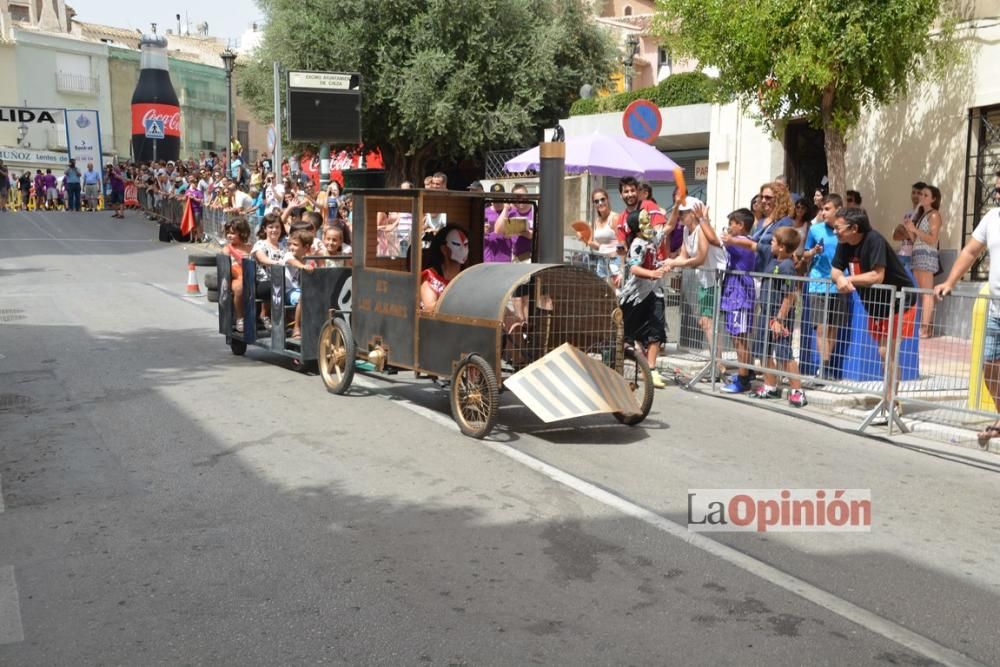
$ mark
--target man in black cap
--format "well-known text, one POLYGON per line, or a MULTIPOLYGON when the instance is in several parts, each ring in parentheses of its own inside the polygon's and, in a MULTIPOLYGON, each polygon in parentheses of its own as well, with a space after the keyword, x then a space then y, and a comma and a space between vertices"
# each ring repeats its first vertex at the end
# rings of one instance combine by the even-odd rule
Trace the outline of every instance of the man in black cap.
POLYGON ((484 187, 481 181, 477 180, 471 183, 466 189, 473 192, 484 192, 484 187))

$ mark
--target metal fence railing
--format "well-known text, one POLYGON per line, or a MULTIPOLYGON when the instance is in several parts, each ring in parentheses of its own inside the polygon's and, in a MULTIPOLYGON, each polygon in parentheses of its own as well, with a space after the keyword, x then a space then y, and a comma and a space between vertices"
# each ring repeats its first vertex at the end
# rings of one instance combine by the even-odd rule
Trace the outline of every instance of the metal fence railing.
MULTIPOLYGON (((184 198, 180 198, 162 195, 141 185, 137 190, 137 197, 140 207, 148 217, 164 223, 180 225, 183 215, 186 202, 184 198)), ((261 222, 260 216, 255 213, 243 215, 225 211, 218 207, 202 205, 200 212, 196 213, 196 218, 204 236, 220 245, 226 243, 225 227, 228 222, 238 217, 244 217, 250 224, 253 236, 255 235, 261 222)))
MULTIPOLYGON (((1000 354, 997 348, 996 333, 990 326, 991 320, 995 323, 1000 316, 1000 297, 991 297, 985 289, 979 293, 959 291, 951 294, 945 299, 949 309, 936 309, 945 316, 933 315, 924 327, 926 337, 920 340, 919 373, 914 377, 901 379, 896 397, 908 423, 926 426, 947 426, 981 431, 997 420, 997 406, 988 385, 1000 386, 1000 363, 989 363, 1000 354)), ((940 305, 930 290, 905 288, 901 291, 909 300, 919 304, 919 322, 928 309, 940 305)))
MULTIPOLYGON (((884 424, 890 434, 914 430, 961 429, 982 433, 999 419, 994 397, 1000 393, 1000 296, 990 296, 985 286, 980 293, 959 291, 939 300, 928 290, 873 285, 862 300, 857 293, 840 294, 829 280, 752 273, 687 270, 665 276, 662 281, 668 340, 664 354, 697 369, 680 382, 689 387, 700 380, 709 380, 713 391, 761 394, 761 387, 774 387, 769 399, 788 399, 798 389, 807 403, 809 395, 822 390, 823 402, 861 408, 858 430, 884 424), (920 336, 922 318, 929 306, 936 306, 935 314, 920 336)), ((585 251, 567 250, 566 263, 587 267, 614 282, 619 271, 616 260, 585 251)))
POLYGON ((529 149, 512 149, 496 150, 487 152, 485 161, 484 170, 486 179, 509 178, 518 174, 508 173, 504 168, 505 163, 529 149))

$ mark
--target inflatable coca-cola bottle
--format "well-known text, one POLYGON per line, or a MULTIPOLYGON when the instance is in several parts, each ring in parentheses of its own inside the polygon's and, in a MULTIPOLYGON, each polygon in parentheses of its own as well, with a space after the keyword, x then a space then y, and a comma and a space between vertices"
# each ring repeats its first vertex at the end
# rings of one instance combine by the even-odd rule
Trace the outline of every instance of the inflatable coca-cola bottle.
POLYGON ((143 35, 140 42, 141 58, 140 76, 131 101, 133 159, 139 162, 147 162, 155 160, 178 160, 180 151, 181 119, 178 98, 170 81, 165 38, 157 35, 143 35), (146 122, 151 119, 162 120, 164 139, 154 139, 146 138, 146 122))

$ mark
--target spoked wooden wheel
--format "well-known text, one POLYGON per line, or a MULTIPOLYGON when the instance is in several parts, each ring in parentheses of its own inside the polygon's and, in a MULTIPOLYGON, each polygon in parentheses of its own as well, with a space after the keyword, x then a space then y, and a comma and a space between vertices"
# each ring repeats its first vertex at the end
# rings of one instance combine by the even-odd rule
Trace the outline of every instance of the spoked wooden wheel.
POLYGON ((461 362, 455 372, 451 383, 450 401, 452 414, 462 433, 468 436, 481 439, 490 433, 496 421, 498 410, 498 383, 493 369, 479 355, 470 355, 461 362))
POLYGON ((614 413, 615 418, 620 422, 626 425, 636 425, 643 421, 651 409, 655 389, 652 383, 652 375, 646 359, 641 351, 637 352, 635 348, 628 347, 625 351, 623 373, 624 378, 631 388, 640 407, 640 413, 628 415, 618 412, 614 413))
POLYGON ((324 326, 319 337, 317 358, 320 374, 328 391, 335 394, 345 394, 351 386, 355 370, 355 344, 350 326, 345 320, 338 318, 328 321, 324 326))

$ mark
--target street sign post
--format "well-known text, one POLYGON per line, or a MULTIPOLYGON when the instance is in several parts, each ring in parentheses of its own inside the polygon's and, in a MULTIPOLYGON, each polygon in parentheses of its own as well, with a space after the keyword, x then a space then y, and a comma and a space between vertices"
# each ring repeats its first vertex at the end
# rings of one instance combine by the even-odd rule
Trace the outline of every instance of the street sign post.
POLYGON ((157 119, 149 119, 144 121, 145 138, 153 140, 153 148, 152 155, 154 164, 157 160, 157 148, 158 140, 165 139, 164 128, 164 121, 157 119))
POLYGON ((145 132, 145 137, 151 139, 163 139, 165 138, 163 121, 156 119, 149 119, 144 122, 145 132))
POLYGON ((622 122, 625 135, 652 145, 659 135, 662 128, 662 117, 658 108, 653 102, 643 99, 632 101, 625 109, 622 122))

